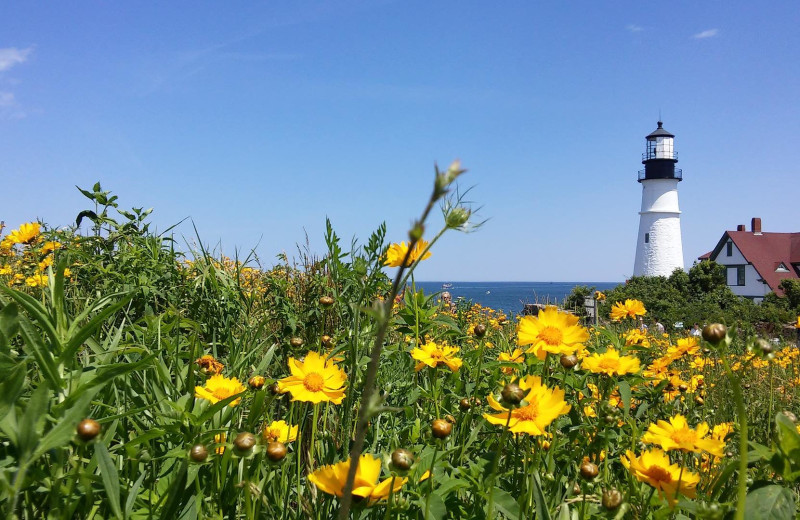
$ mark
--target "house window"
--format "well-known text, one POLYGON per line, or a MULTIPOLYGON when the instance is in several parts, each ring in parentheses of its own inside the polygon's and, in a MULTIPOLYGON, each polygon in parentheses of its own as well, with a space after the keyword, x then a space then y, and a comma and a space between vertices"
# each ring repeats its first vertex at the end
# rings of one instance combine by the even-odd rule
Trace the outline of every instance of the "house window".
POLYGON ((645 243, 649 243, 650 239, 650 235, 649 233, 645 233, 644 240, 645 243))
POLYGON ((728 257, 732 256, 733 248, 732 246, 734 245, 730 241, 726 243, 726 256, 728 256, 728 257))
POLYGON ((737 266, 737 285, 742 286, 746 285, 745 284, 745 266, 737 266))

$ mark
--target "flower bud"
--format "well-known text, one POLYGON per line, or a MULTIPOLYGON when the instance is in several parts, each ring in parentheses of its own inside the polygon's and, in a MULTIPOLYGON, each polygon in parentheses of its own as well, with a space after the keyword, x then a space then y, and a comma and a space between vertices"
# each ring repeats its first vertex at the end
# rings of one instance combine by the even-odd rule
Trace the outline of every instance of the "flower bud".
POLYGON ((781 412, 781 413, 788 418, 791 422, 796 423, 798 419, 796 415, 792 412, 788 410, 785 410, 781 412))
POLYGON ((248 381, 248 383, 252 389, 260 389, 264 386, 265 382, 265 378, 264 377, 259 375, 254 375, 256 376, 252 376, 248 381))
POLYGON ((686 392, 689 388, 687 384, 683 383, 681 383, 678 387, 679 391, 683 393, 684 392, 686 392))
POLYGON ((696 396, 694 400, 697 405, 699 406, 703 406, 704 404, 704 398, 700 396, 696 396))
POLYGON ((486 334, 487 330, 485 325, 481 323, 476 325, 475 326, 473 330, 476 337, 481 338, 483 338, 486 334))
POLYGON ((203 462, 207 459, 208 455, 208 451, 203 444, 195 444, 190 450, 190 458, 194 461, 199 463, 203 462))
POLYGON ((411 467, 415 460, 413 454, 408 450, 400 448, 393 451, 391 455, 391 463, 394 468, 400 471, 408 471, 411 467))
POLYGON ((576 355, 572 354, 568 355, 562 355, 560 358, 560 363, 564 369, 570 369, 577 365, 578 359, 576 355))
POLYGON ((101 425, 96 421, 87 417, 79 423, 76 429, 77 434, 80 439, 85 442, 91 441, 101 433, 101 425))
POLYGON ((237 435, 234 441, 234 446, 238 451, 242 452, 246 452, 250 450, 255 446, 256 442, 256 437, 252 433, 246 432, 242 432, 237 435))
POLYGON ((726 338, 727 333, 727 329, 725 325, 718 323, 713 323, 705 326, 702 330, 702 335, 703 339, 715 345, 719 344, 722 341, 726 338))
POLYGON ((322 346, 326 348, 330 348, 332 346, 333 342, 332 338, 328 335, 323 335, 321 338, 321 342, 322 346))
POLYGON ((591 480, 598 476, 599 470, 598 465, 588 461, 583 463, 580 467, 580 473, 583 478, 587 480, 591 480))
POLYGON ((409 232, 409 239, 412 243, 421 240, 424 234, 424 226, 417 221, 409 232))
POLYGON ((456 206, 447 211, 445 218, 445 224, 450 229, 454 229, 462 227, 468 222, 471 215, 471 211, 461 206, 456 206))
POLYGON ((501 393, 502 401, 506 404, 516 406, 524 399, 527 394, 527 391, 523 389, 516 383, 510 383, 505 385, 501 393))
POLYGON ((269 390, 273 395, 278 395, 281 393, 280 390, 280 386, 278 382, 277 381, 270 385, 269 390))
POLYGON ((432 423, 432 433, 434 437, 439 439, 443 439, 447 437, 451 434, 452 430, 452 423, 442 419, 435 419, 432 423))
POLYGON ((292 347, 295 348, 299 348, 303 346, 304 342, 303 338, 297 337, 292 337, 289 342, 292 347))
POLYGON ((614 488, 603 490, 602 497, 602 503, 603 507, 609 510, 614 510, 618 508, 623 501, 623 497, 620 491, 614 488))
POLYGON ((319 298, 319 303, 324 307, 329 307, 334 304, 334 299, 332 296, 326 295, 319 298))
POLYGON ((471 408, 471 404, 469 398, 462 398, 459 402, 459 408, 463 411, 467 411, 471 408))
POLYGON ((277 462, 283 459, 286 455, 288 450, 285 444, 281 442, 274 441, 269 443, 268 444, 265 451, 268 459, 273 462, 277 462))

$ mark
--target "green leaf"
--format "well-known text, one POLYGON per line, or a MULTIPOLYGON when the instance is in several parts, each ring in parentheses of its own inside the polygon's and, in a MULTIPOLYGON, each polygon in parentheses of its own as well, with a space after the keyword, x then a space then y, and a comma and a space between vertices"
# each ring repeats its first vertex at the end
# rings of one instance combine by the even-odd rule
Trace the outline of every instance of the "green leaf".
POLYGON ((795 518, 796 507, 793 494, 791 490, 777 485, 769 485, 757 489, 749 493, 746 498, 744 517, 762 520, 791 520, 795 518))
POLYGON ((115 465, 110 456, 106 447, 103 443, 95 443, 95 455, 102 482, 107 495, 107 500, 116 518, 122 519, 123 515, 120 506, 119 474, 115 465))
POLYGON ((97 388, 101 388, 107 383, 120 376, 130 372, 139 370, 149 365, 157 354, 152 354, 134 363, 119 363, 103 366, 97 369, 94 375, 86 382, 71 392, 62 405, 64 408, 68 408, 87 391, 97 388))
POLYGON ((16 403, 23 390, 27 371, 24 363, 20 363, 13 369, 0 386, 0 421, 5 418, 9 411, 16 403))
POLYGON ((511 494, 506 491, 499 488, 495 487, 493 491, 494 503, 495 507, 509 519, 517 519, 520 515, 520 506, 511 494))
POLYGON ((43 421, 47 412, 50 395, 50 391, 46 382, 42 382, 32 393, 24 413, 19 423, 18 444, 18 449, 20 453, 20 459, 27 457, 28 454, 34 450, 39 440, 43 421))
POLYGON ((61 352, 61 344, 56 330, 52 322, 48 313, 41 303, 32 297, 26 294, 4 286, 0 285, 0 289, 22 306, 26 311, 37 323, 49 338, 52 344, 52 348, 56 350, 56 353, 61 352))
POLYGON ((420 498, 417 503, 421 509, 424 520, 440 520, 446 517, 447 513, 447 507, 442 497, 436 493, 431 493, 430 495, 420 498), (426 505, 426 499, 427 501, 427 508, 426 505))
POLYGON ((536 516, 537 520, 551 520, 551 519, 544 494, 542 490, 540 477, 537 471, 533 473, 533 490, 536 508, 536 516))
POLYGON ((124 516, 126 520, 130 518, 138 493, 138 491, 142 484, 147 472, 142 471, 139 477, 133 485, 129 491, 128 496, 125 503, 124 516))
MULTIPOLYGON (((74 321, 68 333, 70 337, 63 351, 62 360, 68 360, 72 358, 75 353, 94 332, 103 323, 112 315, 128 303, 130 296, 127 296, 99 312, 85 325, 78 330, 74 330, 81 317, 79 317, 74 321)), ((98 301, 98 304, 91 307, 91 309, 95 309, 101 305, 98 301)))
POLYGON ((208 407, 201 415, 194 420, 195 425, 200 425, 204 423, 208 420, 212 418, 216 413, 224 408, 230 403, 236 399, 242 396, 245 392, 244 391, 217 402, 208 407))
POLYGON ((631 405, 631 387, 627 381, 623 380, 619 382, 618 387, 624 410, 624 415, 626 419, 629 414, 630 409, 631 405))
POLYGON ((36 460, 49 450, 61 447, 67 445, 74 434, 78 424, 86 415, 91 400, 99 389, 86 393, 72 406, 66 412, 56 423, 54 427, 47 432, 42 438, 33 455, 31 460, 36 460))
POLYGON ((51 350, 42 340, 41 336, 27 317, 20 315, 20 332, 23 339, 23 350, 35 359, 41 373, 45 380, 49 382, 52 388, 56 391, 60 390, 62 386, 62 379, 59 373, 58 367, 52 354, 51 350))
POLYGON ((4 306, 0 311, 0 352, 8 352, 10 348, 10 343, 13 337, 15 336, 18 329, 18 307, 15 303, 11 303, 4 306))

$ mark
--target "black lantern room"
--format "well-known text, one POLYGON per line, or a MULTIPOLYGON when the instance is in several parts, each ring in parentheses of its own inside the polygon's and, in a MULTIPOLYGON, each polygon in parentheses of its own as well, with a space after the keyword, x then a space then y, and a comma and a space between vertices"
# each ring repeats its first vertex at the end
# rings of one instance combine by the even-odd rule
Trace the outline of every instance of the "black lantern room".
POLYGON ((675 164, 678 162, 677 153, 674 148, 674 135, 665 130, 661 121, 657 121, 658 128, 646 137, 647 145, 646 151, 642 156, 642 162, 645 166, 645 169, 638 172, 638 181, 657 179, 671 179, 682 180, 682 170, 675 168, 675 164))

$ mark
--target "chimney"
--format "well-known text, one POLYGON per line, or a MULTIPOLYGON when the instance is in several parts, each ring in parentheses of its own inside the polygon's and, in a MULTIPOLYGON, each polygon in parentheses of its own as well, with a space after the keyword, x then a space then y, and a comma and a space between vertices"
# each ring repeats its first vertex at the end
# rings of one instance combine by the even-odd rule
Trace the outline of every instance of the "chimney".
POLYGON ((754 234, 758 235, 762 234, 761 220, 762 219, 758 217, 754 217, 751 221, 751 230, 754 234))
POLYGON ((743 224, 741 224, 737 226, 737 231, 746 231, 746 226, 743 224))

